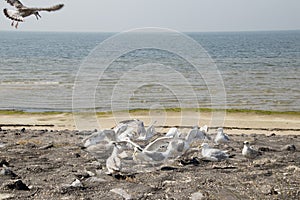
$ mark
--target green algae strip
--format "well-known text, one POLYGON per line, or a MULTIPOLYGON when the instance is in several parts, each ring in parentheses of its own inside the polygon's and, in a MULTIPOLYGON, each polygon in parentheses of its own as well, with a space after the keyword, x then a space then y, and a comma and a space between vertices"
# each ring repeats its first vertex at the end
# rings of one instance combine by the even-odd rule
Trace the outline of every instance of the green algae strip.
MULTIPOLYGON (((300 116, 300 111, 277 111, 261 110, 239 109, 228 109, 226 110, 222 109, 200 108, 168 108, 164 109, 134 109, 127 111, 116 111, 116 113, 124 113, 128 112, 131 114, 142 114, 156 111, 171 112, 177 113, 178 112, 208 112, 206 113, 213 112, 217 112, 236 113, 252 114, 269 115, 293 115, 300 116)), ((34 115, 49 115, 68 114, 72 114, 72 112, 47 111, 43 112, 29 112, 18 110, 0 110, 0 115, 29 115, 27 114, 34 115)), ((104 112, 98 112, 96 113, 98 117, 105 116, 110 116, 114 113, 111 111, 108 111, 104 112)), ((80 113, 80 112, 78 114, 90 114, 93 112, 84 112, 80 113)))

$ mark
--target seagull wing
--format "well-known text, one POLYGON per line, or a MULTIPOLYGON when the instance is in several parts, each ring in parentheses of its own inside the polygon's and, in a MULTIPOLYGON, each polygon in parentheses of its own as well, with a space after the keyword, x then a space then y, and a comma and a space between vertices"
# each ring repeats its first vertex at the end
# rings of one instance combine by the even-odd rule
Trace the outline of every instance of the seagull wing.
POLYGON ((60 9, 65 5, 63 4, 59 4, 57 5, 45 8, 25 8, 21 10, 32 11, 46 11, 50 12, 52 11, 56 11, 60 9))
POLYGON ((12 6, 13 6, 18 9, 25 7, 19 0, 6 0, 6 2, 10 4, 12 6))
POLYGON ((24 21, 24 19, 20 14, 18 11, 4 9, 3 11, 5 16, 10 19, 15 21, 22 22, 24 21))

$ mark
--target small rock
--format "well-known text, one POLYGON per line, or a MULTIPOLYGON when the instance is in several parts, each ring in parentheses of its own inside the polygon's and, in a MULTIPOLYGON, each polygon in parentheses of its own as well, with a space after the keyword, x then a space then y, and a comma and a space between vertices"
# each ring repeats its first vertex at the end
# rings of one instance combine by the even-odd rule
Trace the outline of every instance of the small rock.
POLYGON ((16 189, 17 190, 30 190, 27 185, 22 182, 22 180, 16 180, 7 184, 6 185, 7 188, 12 190, 16 189))
POLYGON ((132 199, 131 195, 130 195, 124 190, 120 188, 115 188, 109 191, 117 194, 121 196, 126 200, 128 200, 132 199))
POLYGON ((276 136, 276 134, 274 133, 270 133, 272 134, 268 134, 265 136, 270 137, 276 136))
POLYGON ((14 195, 12 194, 3 193, 1 194, 0 192, 0 200, 10 199, 14 197, 14 195))
POLYGON ((53 147, 54 146, 52 142, 50 142, 50 143, 46 145, 39 148, 41 150, 45 150, 53 147))
POLYGON ((285 168, 289 171, 297 172, 300 172, 300 168, 296 166, 292 165, 290 165, 285 168))
POLYGON ((83 187, 83 185, 80 181, 80 180, 77 179, 73 182, 72 182, 70 186, 73 187, 83 187))
POLYGON ((203 194, 200 192, 195 192, 197 193, 193 193, 191 196, 191 199, 194 200, 200 200, 205 198, 203 194))
POLYGON ((24 127, 23 129, 22 127, 21 132, 24 133, 26 129, 24 127))
POLYGON ((261 158, 263 159, 258 159, 253 161, 254 166, 255 165, 260 165, 258 166, 269 164, 267 163, 272 163, 276 162, 276 160, 272 160, 267 158, 261 158))
POLYGON ((3 167, 3 165, 8 166, 9 166, 9 163, 5 160, 1 160, 0 163, 0 167, 3 167))
POLYGON ((274 152, 275 150, 268 147, 260 147, 259 146, 258 151, 269 152, 274 152))
POLYGON ((101 178, 95 177, 91 177, 86 180, 89 182, 93 182, 91 183, 100 182, 98 183, 108 182, 106 180, 101 178))
POLYGON ((296 149, 295 145, 291 144, 287 145, 286 145, 281 148, 282 151, 296 151, 296 149))

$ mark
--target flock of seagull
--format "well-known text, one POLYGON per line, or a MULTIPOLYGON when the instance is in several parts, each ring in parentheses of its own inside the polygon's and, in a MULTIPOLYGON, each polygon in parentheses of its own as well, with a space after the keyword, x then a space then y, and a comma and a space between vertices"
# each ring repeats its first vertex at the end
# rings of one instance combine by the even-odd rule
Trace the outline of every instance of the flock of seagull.
POLYGON ((15 26, 15 28, 19 28, 18 27, 19 22, 24 22, 24 18, 34 14, 37 20, 41 17, 39 13, 39 11, 48 11, 48 12, 60 10, 64 5, 65 4, 60 4, 49 7, 41 8, 28 7, 23 5, 19 0, 7 0, 5 1, 16 8, 16 10, 9 10, 6 8, 3 9, 3 12, 5 16, 11 20, 12 20, 11 26, 15 26))
MULTIPOLYGON (((199 127, 197 126, 193 127, 187 134, 182 133, 175 127, 169 129, 167 133, 162 136, 156 133, 154 126, 155 122, 146 129, 144 125, 143 121, 137 119, 120 121, 113 129, 98 131, 82 140, 85 149, 97 158, 106 159, 107 174, 121 174, 123 172, 124 163, 129 160, 132 160, 131 165, 147 165, 158 166, 175 160, 182 156, 194 151, 199 151, 199 148, 192 148, 192 144, 196 141, 201 142, 201 153, 204 160, 213 161, 221 161, 229 158, 228 152, 215 148, 210 147, 208 143, 212 139, 208 134, 208 126, 199 127)), ((249 159, 253 159, 261 153, 251 147, 248 141, 244 141, 244 146, 242 151, 242 155, 249 159)), ((230 142, 229 136, 223 132, 223 128, 217 128, 217 134, 213 140, 216 145, 222 145, 230 142)))

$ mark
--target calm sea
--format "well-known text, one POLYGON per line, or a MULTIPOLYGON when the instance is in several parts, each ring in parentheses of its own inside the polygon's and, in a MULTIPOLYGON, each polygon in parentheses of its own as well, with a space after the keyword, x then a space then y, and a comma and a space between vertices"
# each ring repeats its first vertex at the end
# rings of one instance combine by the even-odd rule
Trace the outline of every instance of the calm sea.
MULTIPOLYGON (((285 111, 300 111, 300 31, 275 31, 273 32, 241 32, 219 33, 188 33, 188 35, 204 47, 216 64, 223 80, 226 94, 226 105, 223 101, 218 105, 211 102, 213 92, 208 90, 205 79, 196 73, 187 61, 172 53, 156 49, 139 49, 127 53, 116 59, 105 72, 103 77, 97 84, 97 88, 94 93, 94 105, 82 105, 81 109, 91 109, 95 107, 97 111, 110 111, 113 103, 119 109, 187 107, 196 103, 199 107, 228 108, 285 111), (172 77, 165 76, 170 85, 177 85, 177 89, 182 87, 174 93, 170 87, 166 87, 164 79, 163 85, 156 75, 169 74, 165 67, 146 65, 148 63, 158 63, 170 67, 184 77, 185 82, 179 81, 172 77), (133 91, 126 91, 125 85, 123 92, 128 92, 131 98, 123 98, 117 95, 111 95, 116 91, 120 91, 121 79, 125 80, 129 83, 139 80, 136 87, 133 91), (144 84, 138 79, 139 73, 152 73, 155 84, 144 84), (134 70, 132 65, 136 66, 140 65, 145 66, 132 73, 128 73, 128 69, 134 70), (182 105, 177 98, 178 93, 184 97, 186 105, 182 105), (191 96, 185 85, 190 85, 197 99, 191 96), (127 71, 126 77, 122 76, 123 71, 127 71)), ((114 34, 106 33, 50 33, 28 32, 0 32, 0 110, 13 109, 28 111, 72 111, 72 96, 77 73, 86 58, 97 45, 114 34)), ((82 91, 82 98, 92 93, 82 91)), ((194 49, 185 49, 191 51, 194 49)))

